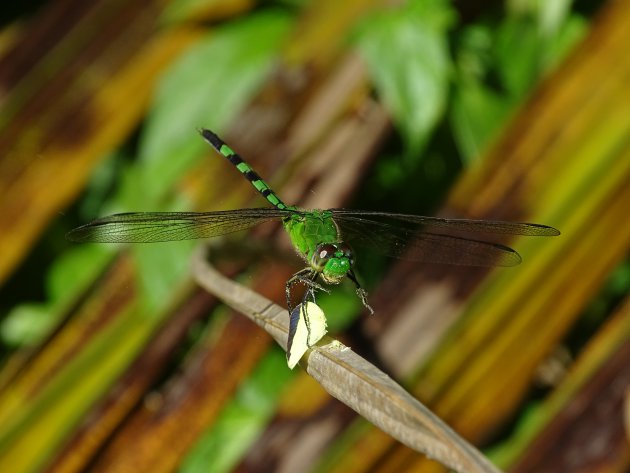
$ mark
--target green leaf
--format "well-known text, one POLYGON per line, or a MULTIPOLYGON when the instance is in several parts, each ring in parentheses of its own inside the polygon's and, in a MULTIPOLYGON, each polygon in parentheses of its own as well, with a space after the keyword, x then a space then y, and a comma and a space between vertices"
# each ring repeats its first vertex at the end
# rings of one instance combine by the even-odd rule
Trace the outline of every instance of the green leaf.
POLYGON ((48 302, 57 306, 62 305, 75 298, 86 289, 88 285, 92 284, 98 275, 102 273, 103 269, 115 253, 115 247, 104 245, 76 245, 67 250, 54 262, 47 276, 48 302))
POLYGON ((149 202, 155 204, 172 186, 202 155, 206 145, 195 133, 200 126, 216 129, 224 128, 251 98, 270 70, 291 24, 290 17, 279 11, 268 11, 229 24, 194 45, 165 75, 158 89, 156 99, 140 142, 140 157, 143 163, 141 179, 142 193, 137 194, 145 204, 149 202))
POLYGON ((576 15, 573 15, 567 18, 566 22, 561 25, 557 31, 554 31, 555 34, 548 39, 546 47, 544 49, 543 68, 547 70, 553 67, 560 62, 585 35, 588 30, 588 24, 583 18, 576 15))
POLYGON ((511 97, 496 90, 487 84, 487 79, 495 65, 493 51, 493 27, 486 25, 475 24, 465 28, 456 40, 456 70, 452 103, 449 117, 453 134, 463 160, 469 164, 480 155, 503 121, 513 103, 511 97))
POLYGON ((51 316, 51 312, 44 304, 26 303, 15 306, 11 309, 6 318, 0 325, 0 336, 4 344, 11 346, 35 346, 52 328, 56 318, 51 316))
POLYGON ((495 135, 510 109, 511 101, 476 82, 471 82, 457 87, 453 95, 453 103, 451 109, 451 120, 453 132, 460 152, 463 158, 469 164, 479 157, 491 139, 495 135))
POLYGON ((363 21, 358 31, 358 47, 367 63, 376 88, 389 109, 406 142, 410 155, 421 151, 432 131, 444 113, 447 96, 451 63, 448 50, 447 31, 452 22, 453 14, 447 2, 435 0, 413 0, 400 9, 388 10, 372 16, 363 21))
POLYGON ((116 248, 96 245, 84 245, 70 248, 63 253, 52 265, 46 277, 47 299, 46 303, 25 303, 14 307, 0 323, 0 337, 4 343, 13 346, 33 346, 40 342, 54 329, 69 305, 74 303, 101 272, 113 255, 116 248))
POLYGON ((583 21, 576 16, 567 16, 564 9, 537 2, 524 2, 523 6, 513 6, 508 15, 497 23, 474 24, 466 28, 456 40, 456 76, 450 118, 454 136, 464 160, 470 163, 483 151, 494 135, 498 133, 508 114, 517 106, 545 72, 555 65, 583 34, 583 21))
POLYGON ((182 289, 186 283, 190 269, 190 264, 192 253, 198 242, 194 241, 170 242, 132 245, 131 250, 138 265, 138 276, 141 291, 143 307, 149 314, 160 314, 178 289, 182 289))
POLYGON ((501 24, 496 39, 495 48, 497 60, 497 68, 503 85, 510 94, 515 97, 522 97, 532 86, 535 82, 540 70, 542 41, 538 30, 532 20, 524 17, 511 17, 501 24))
POLYGON ((496 36, 495 46, 498 72, 506 89, 516 98, 522 98, 543 74, 557 63, 584 34, 586 27, 583 20, 576 15, 568 15, 567 0, 556 2, 531 2, 520 8, 513 8, 506 20, 501 23, 496 36))

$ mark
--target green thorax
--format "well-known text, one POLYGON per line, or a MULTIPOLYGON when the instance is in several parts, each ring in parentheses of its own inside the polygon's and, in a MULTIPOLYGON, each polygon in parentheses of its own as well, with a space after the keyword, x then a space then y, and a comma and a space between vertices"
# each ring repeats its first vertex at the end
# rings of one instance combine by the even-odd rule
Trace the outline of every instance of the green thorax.
MULTIPOLYGON (((283 224, 289 235, 294 246, 306 261, 310 261, 313 254, 317 246, 323 243, 336 243, 340 241, 339 231, 332 217, 332 213, 327 210, 310 210, 302 213, 294 213, 284 219, 283 224)), ((290 209, 298 210, 295 208, 290 206, 290 209)))

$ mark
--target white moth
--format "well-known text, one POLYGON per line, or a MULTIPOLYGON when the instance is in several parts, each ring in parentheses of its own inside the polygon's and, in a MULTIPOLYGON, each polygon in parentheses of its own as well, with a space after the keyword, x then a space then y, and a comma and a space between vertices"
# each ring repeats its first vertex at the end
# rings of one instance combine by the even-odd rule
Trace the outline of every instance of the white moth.
POLYGON ((294 308, 290 315, 289 331, 287 349, 287 359, 289 368, 293 369, 297 364, 307 350, 318 342, 327 332, 327 325, 325 315, 319 306, 309 301, 304 304, 300 304, 294 308))

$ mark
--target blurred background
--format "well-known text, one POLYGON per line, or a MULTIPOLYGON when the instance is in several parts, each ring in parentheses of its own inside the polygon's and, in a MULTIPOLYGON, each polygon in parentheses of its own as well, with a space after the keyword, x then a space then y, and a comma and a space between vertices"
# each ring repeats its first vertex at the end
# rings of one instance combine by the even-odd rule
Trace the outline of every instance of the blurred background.
MULTIPOLYGON (((64 233, 96 217, 123 211, 220 210, 266 205, 244 178, 205 144, 195 130, 202 126, 216 131, 258 171, 287 203, 316 208, 340 207, 468 218, 486 218, 544 223, 562 230, 559 237, 503 240, 523 254, 523 264, 511 269, 452 268, 358 254, 358 272, 377 314, 368 318, 349 283, 321 297, 331 333, 396 379, 501 468, 513 472, 630 472, 630 260, 630 27, 630 7, 622 0, 389 1, 107 0, 31 0, 0 6, 0 430, 0 470, 8 472, 74 471, 195 472, 437 472, 446 470, 386 435, 327 394, 299 368, 289 371, 283 351, 257 326, 193 284, 188 265, 197 241, 125 246, 69 243, 64 233)), ((301 266, 297 257, 270 257, 271 252, 234 271, 240 281, 283 305, 285 280, 301 266)))

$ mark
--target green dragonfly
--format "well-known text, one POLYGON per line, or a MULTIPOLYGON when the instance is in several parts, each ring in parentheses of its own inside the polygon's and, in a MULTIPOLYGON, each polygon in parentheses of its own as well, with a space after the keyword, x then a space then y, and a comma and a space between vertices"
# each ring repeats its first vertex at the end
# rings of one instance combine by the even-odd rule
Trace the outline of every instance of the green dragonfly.
POLYGON ((385 255, 425 262, 479 266, 513 266, 521 263, 521 257, 515 250, 503 245, 465 236, 449 235, 448 231, 462 233, 540 236, 555 236, 561 233, 555 228, 539 224, 496 221, 453 219, 384 212, 342 209, 312 210, 286 205, 247 163, 214 133, 202 128, 199 133, 215 150, 229 160, 272 206, 208 212, 147 212, 115 214, 98 219, 72 230, 68 235, 69 240, 81 242, 122 243, 143 243, 208 238, 243 230, 271 220, 280 220, 297 252, 306 264, 305 268, 297 272, 286 282, 285 291, 289 312, 293 314, 292 289, 296 284, 304 284, 307 289, 302 302, 308 297, 314 300, 316 290, 328 291, 319 283, 338 284, 346 277, 351 280, 363 305, 372 312, 367 300, 367 293, 361 286, 354 272, 354 254, 348 243, 366 246, 385 255))

